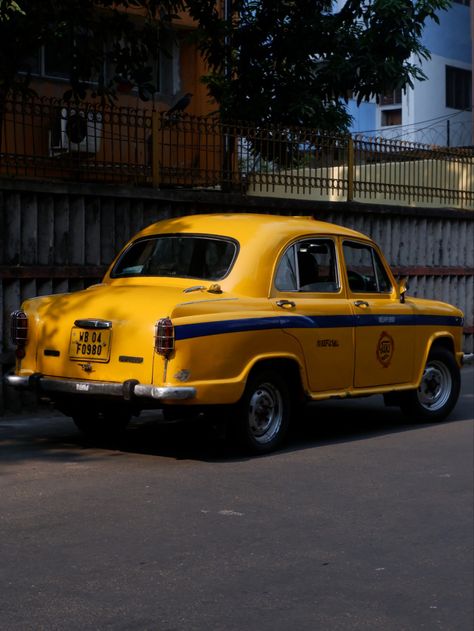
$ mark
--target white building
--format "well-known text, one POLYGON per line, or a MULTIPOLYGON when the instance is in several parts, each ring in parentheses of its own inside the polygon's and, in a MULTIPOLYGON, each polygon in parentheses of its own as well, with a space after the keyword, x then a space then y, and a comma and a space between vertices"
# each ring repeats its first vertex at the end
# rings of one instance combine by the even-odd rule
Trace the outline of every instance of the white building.
POLYGON ((473 51, 471 29, 470 0, 454 0, 451 8, 439 14, 440 25, 430 21, 425 27, 423 34, 423 43, 431 53, 431 59, 421 65, 428 80, 416 83, 414 87, 380 96, 379 103, 363 103, 358 107, 352 100, 349 105, 349 112, 353 117, 352 132, 372 136, 383 136, 422 143, 449 146, 473 146, 472 87, 472 61, 473 51))

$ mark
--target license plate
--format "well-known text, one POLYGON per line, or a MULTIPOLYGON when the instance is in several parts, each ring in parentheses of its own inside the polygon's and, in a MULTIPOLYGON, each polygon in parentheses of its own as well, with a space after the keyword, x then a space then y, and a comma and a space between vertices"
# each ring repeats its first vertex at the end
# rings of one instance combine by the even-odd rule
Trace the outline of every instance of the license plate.
POLYGON ((110 350, 111 330, 96 330, 84 329, 73 327, 71 333, 69 356, 71 360, 86 360, 100 362, 108 362, 110 355, 110 350))

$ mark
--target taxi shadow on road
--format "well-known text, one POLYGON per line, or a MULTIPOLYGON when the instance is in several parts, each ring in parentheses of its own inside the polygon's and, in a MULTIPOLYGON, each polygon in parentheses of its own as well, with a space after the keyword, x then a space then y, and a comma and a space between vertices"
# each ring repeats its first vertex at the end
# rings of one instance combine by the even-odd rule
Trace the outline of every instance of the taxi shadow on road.
MULTIPOLYGON (((311 404, 294 424, 285 445, 277 453, 288 453, 321 447, 330 444, 352 442, 388 434, 412 431, 430 426, 425 423, 409 423, 398 409, 384 407, 381 397, 378 405, 371 402, 354 401, 341 403, 321 403, 311 404)), ((230 441, 225 428, 218 424, 196 422, 183 424, 163 425, 150 419, 135 422, 115 447, 128 453, 132 452, 178 459, 189 459, 218 462, 242 460, 250 458, 230 441)), ((455 412, 447 422, 468 420, 468 416, 455 412)))
MULTIPOLYGON (((413 431, 431 426, 426 423, 408 422, 398 407, 385 407, 382 395, 363 398, 325 401, 309 404, 299 418, 294 422, 287 441, 279 453, 291 452, 320 447, 325 445, 362 440, 387 434, 413 431)), ((160 424, 152 417, 140 418, 132 424, 120 441, 116 448, 129 453, 139 453, 181 459, 191 459, 209 461, 241 460, 249 458, 245 454, 229 441, 225 428, 222 424, 196 422, 184 424, 160 424)), ((446 422, 472 421, 474 414, 474 371, 471 366, 463 370, 461 395, 456 407, 446 422)))
MULTIPOLYGON (((96 460, 113 455, 148 455, 165 458, 223 462, 249 459, 246 455, 228 440, 224 424, 199 421, 168 424, 160 422, 160 412, 144 414, 133 421, 124 433, 118 437, 100 440, 89 440, 76 429, 71 420, 56 413, 43 414, 36 418, 0 419, 0 445, 3 463, 32 459, 50 459, 58 461, 96 460)), ((369 398, 338 401, 327 401, 309 404, 294 426, 286 443, 279 453, 287 453, 321 447, 325 445, 357 441, 388 434, 413 431, 431 426, 424 423, 408 423, 398 408, 385 407, 381 395, 369 398)), ((456 408, 447 422, 472 420, 472 394, 464 392, 456 408)))

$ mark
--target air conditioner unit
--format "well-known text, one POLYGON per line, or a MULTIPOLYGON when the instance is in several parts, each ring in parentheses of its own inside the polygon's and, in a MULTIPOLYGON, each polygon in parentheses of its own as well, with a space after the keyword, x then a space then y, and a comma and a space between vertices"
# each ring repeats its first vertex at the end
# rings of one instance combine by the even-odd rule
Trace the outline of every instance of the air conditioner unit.
POLYGON ((83 110, 75 108, 64 108, 59 109, 57 116, 49 133, 49 141, 50 155, 55 156, 67 153, 80 153, 95 154, 99 151, 102 135, 103 122, 102 113, 91 110, 83 110))

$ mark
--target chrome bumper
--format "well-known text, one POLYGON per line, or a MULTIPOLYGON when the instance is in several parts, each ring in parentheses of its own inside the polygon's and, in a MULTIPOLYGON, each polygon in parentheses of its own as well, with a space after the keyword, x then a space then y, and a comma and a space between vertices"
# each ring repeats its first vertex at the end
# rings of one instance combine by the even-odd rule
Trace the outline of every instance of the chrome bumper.
POLYGON ((6 383, 14 388, 33 390, 41 393, 55 393, 114 396, 129 400, 135 397, 142 397, 165 401, 183 400, 196 398, 196 387, 164 387, 142 384, 134 380, 117 383, 94 381, 70 380, 45 377, 40 374, 34 374, 28 377, 11 374, 5 377, 6 383))
POLYGON ((474 363, 474 353, 464 353, 462 360, 462 364, 465 365, 474 363))

